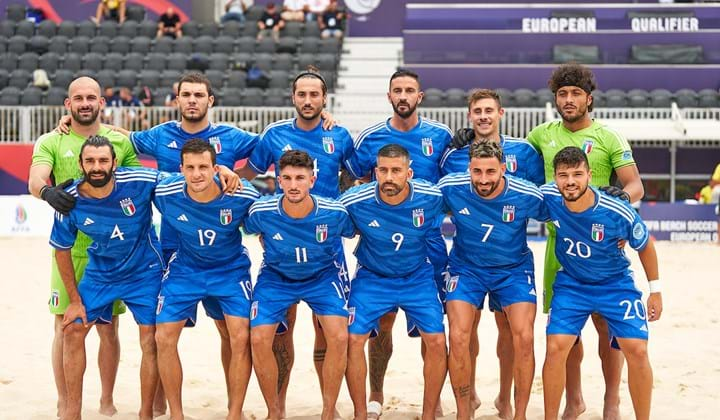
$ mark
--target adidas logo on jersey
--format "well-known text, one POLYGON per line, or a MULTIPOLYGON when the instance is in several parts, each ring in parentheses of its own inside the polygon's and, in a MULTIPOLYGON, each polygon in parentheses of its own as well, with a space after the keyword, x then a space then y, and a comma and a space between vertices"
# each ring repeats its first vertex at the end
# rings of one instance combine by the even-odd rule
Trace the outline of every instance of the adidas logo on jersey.
POLYGON ((189 221, 186 215, 185 214, 181 214, 178 218, 177 216, 177 220, 184 222, 188 222, 189 221))
POLYGON ((292 147, 288 144, 287 144, 281 149, 284 153, 285 152, 292 150, 292 147))
POLYGON ((560 228, 560 225, 559 220, 553 220, 552 223, 558 228, 560 228))
POLYGON ((174 140, 166 146, 169 148, 177 149, 178 148, 178 144, 174 140))
POLYGON ((529 291, 529 295, 536 296, 537 296, 537 295, 534 288, 529 291))
POLYGON ((68 150, 64 155, 64 157, 70 157, 70 158, 75 156, 72 150, 68 150))
POLYGON ((375 220, 371 221, 368 225, 368 226, 373 227, 380 227, 380 225, 377 220, 375 220))
POLYGON ((465 208, 461 209, 458 213, 464 215, 470 215, 470 213, 466 206, 465 208))
POLYGON ((639 328, 642 332, 643 331, 647 332, 648 330, 646 324, 644 324, 639 328))
POLYGON ((271 238, 278 241, 282 241, 283 239, 283 238, 280 233, 277 233, 271 238))
POLYGON ((95 222, 92 219, 88 218, 86 218, 83 224, 85 226, 87 226, 92 224, 95 222))

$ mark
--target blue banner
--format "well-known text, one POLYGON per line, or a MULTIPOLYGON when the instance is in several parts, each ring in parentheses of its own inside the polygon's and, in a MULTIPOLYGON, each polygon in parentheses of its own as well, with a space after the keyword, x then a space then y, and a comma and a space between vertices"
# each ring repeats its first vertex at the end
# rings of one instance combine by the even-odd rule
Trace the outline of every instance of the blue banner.
POLYGON ((651 234, 658 240, 705 242, 716 242, 718 238, 718 218, 715 205, 696 205, 680 203, 641 203, 640 214, 651 234))

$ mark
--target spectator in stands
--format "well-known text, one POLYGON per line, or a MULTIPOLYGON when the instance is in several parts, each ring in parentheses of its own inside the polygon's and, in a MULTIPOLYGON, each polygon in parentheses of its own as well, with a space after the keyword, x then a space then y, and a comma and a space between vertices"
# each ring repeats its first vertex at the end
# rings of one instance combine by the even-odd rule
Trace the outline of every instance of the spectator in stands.
POLYGON ((179 82, 175 82, 172 86, 172 92, 167 95, 166 95, 165 99, 164 104, 167 107, 176 107, 177 105, 176 98, 177 98, 179 82))
POLYGON ((699 199, 700 203, 707 204, 718 204, 720 197, 720 164, 718 164, 714 170, 708 185, 704 186, 700 191, 699 195, 699 199))
POLYGON ((281 16, 285 21, 295 21, 304 22, 306 18, 306 14, 309 13, 309 6, 307 0, 285 0, 283 4, 281 16))
POLYGON ((168 36, 174 38, 178 38, 182 36, 181 24, 179 15, 175 12, 174 8, 170 7, 158 18, 158 24, 157 37, 168 36))
POLYGON ((257 176, 250 182, 262 195, 271 195, 275 194, 276 186, 275 179, 276 179, 274 171, 268 171, 264 173, 257 176))
POLYGON ((326 39, 331 37, 340 38, 343 36, 343 31, 344 21, 346 18, 346 14, 342 11, 338 10, 337 0, 331 0, 328 7, 318 20, 318 25, 321 31, 321 38, 326 39))
POLYGON ((130 130, 149 129, 149 123, 146 118, 146 113, 140 100, 132 94, 130 88, 126 87, 121 87, 117 99, 110 106, 123 108, 127 107, 140 109, 133 109, 123 110, 122 119, 122 127, 130 130))
POLYGON ((104 109, 101 115, 101 122, 104 124, 113 124, 112 113, 112 108, 119 99, 113 87, 105 87, 103 95, 107 105, 104 109))
POLYGON ((95 23, 99 24, 103 18, 116 21, 121 24, 125 21, 126 11, 126 0, 100 0, 97 7, 96 14, 94 18, 95 23))
POLYGON ((154 103, 154 98, 150 89, 148 86, 142 86, 138 95, 138 98, 140 102, 141 102, 143 106, 152 106, 154 103))
POLYGON ((266 36, 272 36, 277 42, 279 39, 279 34, 281 29, 285 26, 285 22, 282 18, 274 3, 271 2, 267 4, 265 9, 260 19, 257 24, 260 30, 257 35, 257 41, 261 40, 266 36))
POLYGON ((320 18, 320 17, 326 10, 330 4, 330 0, 306 0, 308 7, 309 12, 306 16, 306 21, 314 21, 320 18))
POLYGON ((230 0, 226 2, 224 7, 225 13, 221 18, 221 24, 232 20, 240 22, 245 22, 245 15, 247 8, 253 4, 253 0, 230 0))

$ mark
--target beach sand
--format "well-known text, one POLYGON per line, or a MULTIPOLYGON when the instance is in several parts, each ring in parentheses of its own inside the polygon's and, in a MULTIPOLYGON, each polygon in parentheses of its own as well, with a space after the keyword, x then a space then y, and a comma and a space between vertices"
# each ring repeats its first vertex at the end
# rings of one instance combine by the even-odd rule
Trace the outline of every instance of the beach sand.
MULTIPOLYGON (((720 417, 720 307, 716 302, 720 294, 719 267, 720 247, 708 244, 681 244, 664 242, 657 244, 665 305, 662 319, 650 326, 650 359, 655 372, 652 419, 707 419, 720 417)), ((4 238, 0 240, 3 297, 0 301, 0 419, 44 420, 55 419, 56 394, 50 360, 53 320, 47 309, 50 250, 45 238, 12 239, 4 238)), ((219 354, 219 338, 210 318, 201 315, 197 327, 183 331, 179 347, 184 370, 183 398, 188 419, 225 419, 226 394, 219 354)), ((404 318, 401 314, 394 331, 394 355, 390 362, 385 383, 385 420, 410 419, 420 416, 422 397, 422 363, 419 351, 420 341, 404 336, 404 318)), ((295 333, 296 359, 291 377, 287 408, 288 418, 296 420, 318 418, 321 410, 321 398, 317 379, 312 363, 313 332, 308 307, 301 304, 295 333)), ((120 333, 122 350, 114 401, 119 411, 112 419, 134 419, 139 405, 139 369, 140 355, 137 327, 129 313, 121 317, 120 333)), ((498 370, 495 352, 496 328, 492 317, 484 311, 480 329, 481 344, 476 385, 483 404, 476 412, 476 419, 497 419, 493 403, 498 387, 498 370)), ((597 336, 589 321, 584 331, 585 359, 583 366, 583 386, 587 411, 580 419, 601 419, 604 387, 596 350, 597 336)), ((97 413, 100 390, 96 358, 98 344, 97 333, 91 332, 87 339, 88 367, 85 375, 83 419, 108 419, 97 413)), ((544 327, 547 317, 539 312, 535 326, 536 373, 528 413, 528 419, 542 419, 542 391, 541 372, 545 351, 544 327)), ((245 403, 245 413, 247 417, 264 418, 266 411, 257 383, 253 376, 245 403)), ((627 386, 626 369, 621 387, 621 411, 623 418, 634 418, 627 386)), ((455 405, 448 379, 442 393, 442 405, 448 419, 454 418, 455 405)), ((344 385, 339 400, 339 409, 344 418, 352 418, 352 404, 344 385)), ((536 258, 536 271, 540 274, 545 242, 530 242, 536 258)), ((262 253, 256 238, 247 238, 255 269, 262 253)), ((648 290, 635 251, 629 251, 642 290, 648 290)))

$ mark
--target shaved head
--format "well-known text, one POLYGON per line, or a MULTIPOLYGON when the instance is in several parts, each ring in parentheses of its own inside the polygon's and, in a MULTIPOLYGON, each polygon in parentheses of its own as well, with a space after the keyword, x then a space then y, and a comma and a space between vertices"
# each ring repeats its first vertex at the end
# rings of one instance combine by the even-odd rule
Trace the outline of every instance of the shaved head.
POLYGON ((71 82, 68 88, 68 97, 72 97, 74 92, 80 89, 91 89, 95 90, 98 96, 100 96, 101 90, 99 83, 95 79, 86 76, 82 76, 77 78, 71 82))

